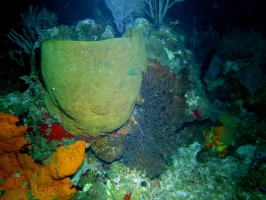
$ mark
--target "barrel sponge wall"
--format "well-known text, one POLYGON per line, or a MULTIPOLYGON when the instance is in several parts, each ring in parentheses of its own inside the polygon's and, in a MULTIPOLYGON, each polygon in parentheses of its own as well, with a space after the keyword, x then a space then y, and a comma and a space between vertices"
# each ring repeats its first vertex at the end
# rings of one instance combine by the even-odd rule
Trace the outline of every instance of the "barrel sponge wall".
POLYGON ((128 120, 139 95, 142 77, 141 72, 146 70, 147 58, 142 32, 135 30, 126 33, 122 38, 118 38, 101 41, 58 41, 54 40, 46 41, 42 44, 41 51, 41 56, 42 74, 47 92, 45 99, 45 103, 48 111, 60 121, 65 129, 74 135, 83 135, 89 137, 95 137, 106 132, 110 132, 120 127, 128 120))

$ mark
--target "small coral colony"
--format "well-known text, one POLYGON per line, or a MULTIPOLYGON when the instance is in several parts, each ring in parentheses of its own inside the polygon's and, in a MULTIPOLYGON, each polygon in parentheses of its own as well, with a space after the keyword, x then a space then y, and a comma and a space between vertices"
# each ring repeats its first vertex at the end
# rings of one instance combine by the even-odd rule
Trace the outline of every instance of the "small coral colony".
MULTIPOLYGON (((7 36, 10 45, 8 54, 10 62, 4 66, 13 65, 26 70, 20 75, 18 69, 2 72, 8 74, 0 82, 0 199, 6 200, 17 199, 61 200, 96 199, 108 200, 153 199, 266 199, 266 179, 265 172, 266 162, 265 130, 266 126, 264 113, 266 92, 265 87, 266 40, 257 32, 247 32, 235 29, 219 37, 214 48, 210 48, 206 53, 202 62, 197 61, 197 46, 207 38, 196 34, 196 30, 192 33, 187 33, 180 28, 178 20, 164 17, 170 7, 180 6, 187 1, 177 0, 162 4, 163 0, 128 0, 130 15, 120 17, 116 15, 116 8, 109 0, 98 9, 104 8, 110 10, 115 20, 109 20, 99 13, 92 19, 84 19, 68 25, 58 24, 58 19, 55 13, 43 7, 30 6, 28 11, 21 14, 21 29, 11 29, 7 36), (11 76, 17 78, 8 80, 11 76)), ((213 36, 210 29, 209 39, 213 36)), ((116 0, 112 3, 125 2, 116 0)))

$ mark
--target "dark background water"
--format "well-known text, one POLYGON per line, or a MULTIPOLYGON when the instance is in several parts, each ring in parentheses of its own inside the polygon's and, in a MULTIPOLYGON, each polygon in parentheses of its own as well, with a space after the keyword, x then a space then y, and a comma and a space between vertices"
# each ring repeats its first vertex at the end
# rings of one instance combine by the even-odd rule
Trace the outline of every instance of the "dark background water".
MULTIPOLYGON (((185 0, 184 2, 176 3, 167 13, 165 20, 169 17, 172 21, 178 19, 180 28, 187 32, 191 31, 192 28, 196 28, 197 32, 206 32, 212 30, 214 30, 221 34, 238 27, 244 30, 252 30, 261 32, 265 37, 266 33, 266 29, 265 22, 266 16, 265 12, 266 8, 266 1, 262 0, 185 0)), ((20 13, 27 12, 30 4, 34 6, 42 6, 56 13, 59 20, 59 24, 63 24, 70 25, 87 18, 92 18, 97 12, 101 12, 107 19, 112 19, 111 13, 105 4, 105 0, 11 0, 5 1, 5 5, 0 6, 1 12, 1 28, 0 33, 2 48, 6 40, 6 35, 10 28, 17 26, 20 20, 20 13)))

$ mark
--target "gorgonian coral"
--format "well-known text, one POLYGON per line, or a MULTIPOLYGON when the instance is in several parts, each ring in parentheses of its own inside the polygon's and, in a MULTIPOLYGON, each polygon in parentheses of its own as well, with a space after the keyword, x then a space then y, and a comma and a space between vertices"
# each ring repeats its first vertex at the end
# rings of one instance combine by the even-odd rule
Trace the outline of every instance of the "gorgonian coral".
POLYGON ((158 176, 165 168, 169 160, 169 158, 172 153, 175 141, 174 136, 175 129, 174 125, 171 98, 171 89, 172 77, 166 78, 169 75, 162 77, 158 76, 152 67, 149 67, 147 73, 143 74, 141 90, 141 97, 144 101, 140 104, 137 104, 133 113, 135 120, 134 124, 135 128, 127 134, 124 144, 125 146, 125 152, 123 160, 129 167, 134 168, 138 170, 145 171, 148 176, 152 178, 158 176))

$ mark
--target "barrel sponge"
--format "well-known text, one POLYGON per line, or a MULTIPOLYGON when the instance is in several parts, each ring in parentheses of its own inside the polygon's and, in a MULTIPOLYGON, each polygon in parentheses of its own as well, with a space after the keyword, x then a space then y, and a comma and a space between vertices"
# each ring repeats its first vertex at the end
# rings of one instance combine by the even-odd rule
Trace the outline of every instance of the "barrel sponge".
POLYGON ((75 136, 80 135, 88 137, 96 137, 102 134, 116 130, 126 123, 130 116, 139 95, 142 77, 141 71, 146 71, 147 59, 145 45, 141 31, 132 31, 132 34, 127 33, 121 38, 117 38, 99 41, 62 41, 52 40, 43 42, 41 49, 42 59, 42 74, 46 89, 45 102, 48 111, 60 121, 62 126, 70 133, 75 136))

